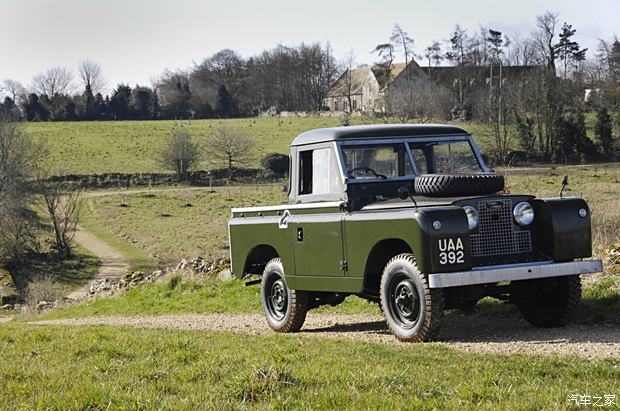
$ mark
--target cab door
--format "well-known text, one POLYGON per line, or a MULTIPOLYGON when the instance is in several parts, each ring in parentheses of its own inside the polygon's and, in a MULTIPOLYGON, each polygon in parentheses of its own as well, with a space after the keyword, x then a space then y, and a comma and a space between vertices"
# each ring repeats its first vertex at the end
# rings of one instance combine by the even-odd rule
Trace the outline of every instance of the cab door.
POLYGON ((341 277, 345 275, 346 269, 343 247, 343 232, 342 228, 344 213, 338 210, 320 209, 318 210, 308 210, 307 214, 296 214, 290 219, 289 228, 293 230, 294 242, 295 275, 300 276, 327 277, 341 277))
POLYGON ((340 208, 343 190, 342 175, 335 152, 335 143, 324 143, 301 149, 297 152, 297 168, 296 197, 298 204, 291 207, 291 217, 289 221, 289 229, 293 230, 294 242, 293 246, 295 263, 295 276, 331 279, 346 276, 346 268, 343 243, 343 225, 344 211, 340 208))

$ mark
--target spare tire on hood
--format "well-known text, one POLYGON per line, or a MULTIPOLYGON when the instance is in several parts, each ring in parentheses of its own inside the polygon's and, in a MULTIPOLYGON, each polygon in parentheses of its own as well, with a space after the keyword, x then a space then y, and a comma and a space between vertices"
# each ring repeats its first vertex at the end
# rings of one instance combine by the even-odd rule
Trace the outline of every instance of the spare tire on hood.
POLYGON ((431 197, 454 197, 480 195, 494 194, 504 189, 504 176, 496 173, 479 173, 477 174, 426 174, 415 177, 414 184, 414 190, 416 194, 431 197))

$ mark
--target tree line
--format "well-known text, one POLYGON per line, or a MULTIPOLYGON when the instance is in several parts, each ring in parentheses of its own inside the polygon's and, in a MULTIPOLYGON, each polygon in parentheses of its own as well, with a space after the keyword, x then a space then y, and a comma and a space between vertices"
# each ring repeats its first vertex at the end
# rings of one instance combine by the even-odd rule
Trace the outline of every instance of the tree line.
POLYGON ((86 60, 79 64, 77 78, 71 69, 60 67, 52 68, 35 76, 27 87, 11 79, 3 80, 4 99, 0 104, 0 109, 30 121, 123 120, 213 118, 224 118, 254 116, 266 111, 297 110, 320 110, 327 91, 336 78, 339 68, 330 46, 318 43, 302 44, 290 47, 281 45, 244 60, 237 52, 229 49, 221 50, 188 70, 166 71, 150 86, 119 84, 107 95, 103 94, 103 76, 101 67, 95 62, 86 60))

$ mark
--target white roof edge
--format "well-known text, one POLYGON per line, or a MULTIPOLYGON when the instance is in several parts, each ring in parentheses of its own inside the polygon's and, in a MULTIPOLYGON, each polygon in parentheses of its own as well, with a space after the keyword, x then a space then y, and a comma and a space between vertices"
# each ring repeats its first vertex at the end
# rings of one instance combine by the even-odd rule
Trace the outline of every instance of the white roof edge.
POLYGON ((255 212, 259 212, 278 211, 300 209, 326 208, 331 207, 339 207, 342 203, 342 201, 334 201, 332 202, 319 202, 304 204, 297 204, 287 205, 289 204, 274 206, 250 207, 232 208, 232 213, 255 212))

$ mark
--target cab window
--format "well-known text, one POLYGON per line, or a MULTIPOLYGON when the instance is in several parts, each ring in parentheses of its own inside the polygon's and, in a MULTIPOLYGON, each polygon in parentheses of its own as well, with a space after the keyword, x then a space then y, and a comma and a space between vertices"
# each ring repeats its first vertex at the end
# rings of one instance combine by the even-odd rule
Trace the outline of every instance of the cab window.
POLYGON ((351 179, 364 179, 375 178, 386 179, 413 175, 414 173, 405 144, 403 143, 398 143, 394 144, 354 145, 341 147, 347 175, 351 179))
POLYGON ((421 174, 449 174, 472 173, 479 173, 483 172, 471 145, 468 141, 449 141, 444 142, 422 142, 410 143, 410 147, 417 167, 421 174))
POLYGON ((299 195, 316 194, 340 193, 340 176, 336 159, 332 149, 328 148, 322 148, 318 149, 310 150, 300 152, 300 166, 299 173, 300 177, 299 186, 299 195))

